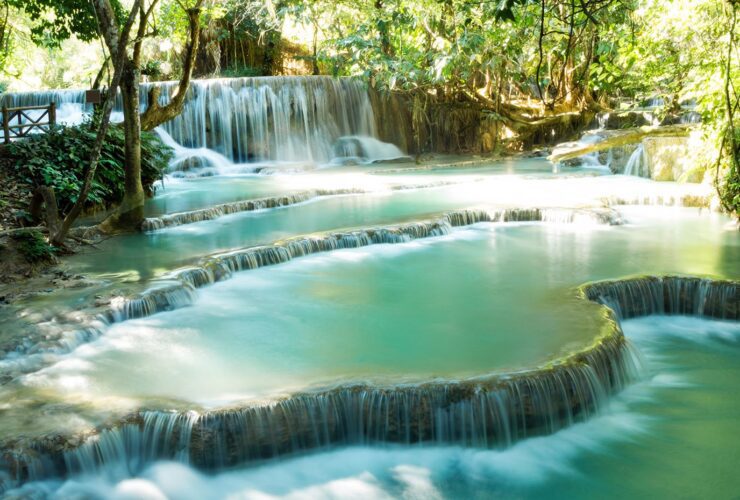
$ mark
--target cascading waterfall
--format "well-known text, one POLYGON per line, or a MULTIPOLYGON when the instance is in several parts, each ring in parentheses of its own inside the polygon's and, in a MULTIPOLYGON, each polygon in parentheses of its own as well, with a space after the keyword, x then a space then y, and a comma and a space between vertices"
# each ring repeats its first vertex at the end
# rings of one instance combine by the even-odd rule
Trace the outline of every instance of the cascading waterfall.
POLYGON ((483 222, 542 222, 552 224, 602 224, 617 225, 623 223, 620 215, 612 209, 509 208, 484 210, 474 209, 449 212, 438 219, 384 227, 379 227, 293 238, 270 245, 247 248, 207 257, 197 266, 178 270, 164 276, 160 282, 135 297, 114 297, 107 306, 96 309, 88 315, 78 312, 65 319, 56 319, 45 324, 42 339, 37 343, 28 342, 18 346, 9 359, 0 360, 0 364, 15 373, 23 373, 45 362, 47 354, 68 352, 78 346, 99 337, 111 323, 150 316, 159 312, 174 310, 192 304, 198 296, 195 289, 231 278, 234 273, 287 262, 298 257, 341 249, 358 248, 376 244, 398 244, 420 239, 446 235, 455 227, 461 227, 483 222))
POLYGON ((461 227, 483 222, 542 222, 560 224, 580 223, 597 224, 621 224, 621 219, 615 211, 608 209, 531 209, 465 210, 450 212, 437 220, 412 223, 403 225, 334 233, 313 237, 295 238, 267 246, 253 247, 213 256, 204 260, 200 266, 177 271, 168 277, 197 288, 229 278, 236 272, 287 262, 295 258, 317 253, 340 249, 357 248, 377 244, 394 244, 449 234, 453 227, 461 227))
POLYGON ((347 189, 345 190, 324 190, 306 191, 288 195, 227 203, 193 211, 169 214, 158 217, 148 218, 143 221, 141 229, 145 231, 153 231, 176 226, 215 219, 222 216, 235 213, 273 208, 283 207, 305 202, 319 197, 345 194, 364 193, 360 190, 347 189))
POLYGON ((472 380, 380 387, 365 385, 352 385, 298 394, 263 405, 206 412, 141 412, 130 415, 117 425, 88 437, 57 438, 19 445, 4 457, 5 467, 15 483, 29 479, 75 473, 119 472, 124 476, 140 471, 149 463, 162 459, 177 460, 205 469, 213 469, 339 445, 397 443, 407 444, 424 443, 453 444, 482 447, 506 447, 521 439, 551 433, 585 419, 599 411, 611 394, 618 391, 636 377, 640 369, 639 361, 627 343, 617 323, 607 317, 604 333, 587 349, 566 357, 550 367, 507 375, 493 375, 472 380))
POLYGON ((624 175, 628 175, 639 176, 649 178, 650 174, 647 155, 643 144, 639 144, 633 153, 632 153, 627 162, 624 169, 624 175))
MULTIPOLYGON (((7 93, 0 94, 0 106, 14 107, 43 106, 49 105, 53 101, 56 105, 57 123, 71 125, 77 124, 82 122, 86 114, 92 113, 92 105, 85 104, 85 90, 48 90, 42 91, 7 93)), ((34 118, 38 117, 41 111, 29 111, 28 114, 34 118)))
POLYGON ((697 112, 693 109, 690 109, 682 114, 680 118, 680 124, 697 124, 702 122, 702 118, 701 114, 697 112))
MULTIPOLYGON (((323 164, 344 153, 348 141, 356 145, 349 155, 365 162, 403 157, 404 153, 394 145, 377 140, 375 118, 366 87, 359 79, 318 77, 267 77, 197 80, 191 82, 183 112, 175 118, 161 126, 163 139, 176 149, 175 168, 187 158, 197 158, 200 167, 220 167, 226 162, 236 163, 255 162, 281 162, 323 164)), ((58 122, 70 124, 80 123, 92 107, 85 103, 85 90, 52 90, 26 93, 7 93, 2 96, 2 103, 12 107, 58 103, 58 122)), ((160 82, 141 85, 141 109, 146 109, 149 89, 155 85, 160 88, 160 103, 166 104, 177 87, 177 82, 160 82)), ((119 97, 115 110, 123 109, 119 97)))
POLYGON ((335 161, 340 163, 353 162, 382 161, 397 160, 406 156, 396 145, 383 142, 373 137, 359 136, 345 136, 339 138, 334 147, 334 153, 335 161))
MULTIPOLYGON (((582 162, 583 166, 601 168, 608 168, 611 162, 611 158, 608 158, 606 164, 602 164, 598 151, 581 156, 580 158, 582 162)), ((600 135, 591 133, 592 134, 587 133, 578 141, 584 144, 591 144, 599 142, 604 139, 600 135)))
MULTIPOLYGON (((604 171, 608 171, 613 160, 613 156, 611 150, 607 150, 607 156, 602 164, 602 159, 599 151, 595 151, 581 155, 576 158, 571 159, 566 161, 569 165, 595 169, 604 171)), ((594 131, 589 131, 582 135, 580 139, 576 141, 558 144, 553 151, 553 154, 562 149, 568 150, 572 148, 578 148, 601 142, 605 139, 600 133, 601 128, 594 131)))
MULTIPOLYGON (((141 227, 142 231, 150 232, 172 227, 214 219, 227 215, 236 213, 285 207, 314 200, 325 197, 349 195, 369 194, 377 191, 359 188, 339 188, 335 189, 318 189, 273 197, 245 200, 221 204, 206 208, 183 212, 167 214, 157 217, 146 218, 141 227)), ((388 186, 389 191, 401 191, 441 187, 462 183, 467 181, 440 181, 432 183, 416 184, 406 184, 388 186)))
MULTIPOLYGON (((344 136, 356 136, 370 142, 376 136, 375 119, 365 85, 360 80, 325 77, 262 77, 193 81, 184 110, 179 116, 161 127, 179 144, 187 148, 209 148, 234 162, 263 161, 325 163, 335 157, 335 143, 344 136)), ((391 145, 386 145, 382 152, 366 150, 363 158, 368 161, 403 156, 401 151, 391 145), (387 148, 395 148, 390 154, 387 148)), ((176 87, 176 82, 155 84, 161 88, 161 101, 165 104, 176 87)), ((146 106, 147 84, 142 87, 143 105, 146 106)))
POLYGON ((736 281, 723 281, 704 278, 670 276, 666 277, 656 277, 648 276, 622 280, 598 282, 584 286, 583 291, 588 299, 606 305, 615 312, 620 319, 628 319, 641 316, 660 314, 701 316, 711 318, 736 320, 740 319, 740 287, 736 281))
MULTIPOLYGON (((599 411, 608 398, 641 375, 639 356, 627 343, 618 320, 653 314, 685 314, 726 319, 740 319, 740 284, 735 281, 676 276, 646 277, 590 283, 580 287, 580 297, 606 306, 602 330, 591 345, 543 368, 506 375, 490 375, 462 381, 434 381, 393 386, 354 384, 300 393, 267 403, 205 412, 145 411, 133 413, 114 425, 87 435, 8 443, 2 461, 10 485, 33 479, 80 473, 114 473, 125 477, 137 473, 155 460, 176 460, 209 470, 340 445, 396 443, 430 443, 485 447, 504 447, 527 437, 548 434, 585 419, 599 411)), ((404 225, 377 239, 393 241, 405 236, 442 233, 444 228, 491 219, 491 215, 477 211, 459 211, 436 223, 404 225)), ((237 265, 265 265, 284 256, 320 248, 319 240, 303 238, 282 244, 284 252, 256 249, 256 253, 227 254, 225 265, 230 271, 237 265)), ((204 273, 185 273, 192 286, 209 282, 204 273)), ((347 241, 368 241, 383 233, 356 234, 347 241)))

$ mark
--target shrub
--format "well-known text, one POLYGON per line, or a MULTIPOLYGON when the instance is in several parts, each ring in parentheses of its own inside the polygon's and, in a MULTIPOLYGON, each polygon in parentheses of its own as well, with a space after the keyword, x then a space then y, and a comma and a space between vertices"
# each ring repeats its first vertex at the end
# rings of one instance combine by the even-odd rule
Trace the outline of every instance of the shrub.
MULTIPOLYGON (((64 126, 56 127, 46 134, 35 135, 25 140, 12 143, 7 147, 13 160, 13 174, 19 181, 33 186, 49 186, 54 190, 60 211, 65 214, 76 201, 83 182, 83 173, 96 137, 95 131, 86 123, 78 126, 64 126)), ((117 203, 122 199, 124 191, 124 130, 118 126, 112 126, 107 134, 100 160, 86 203, 87 208, 105 207, 117 203)), ((163 176, 173 152, 152 132, 142 132, 142 184, 149 194, 153 193, 153 184, 163 176)))

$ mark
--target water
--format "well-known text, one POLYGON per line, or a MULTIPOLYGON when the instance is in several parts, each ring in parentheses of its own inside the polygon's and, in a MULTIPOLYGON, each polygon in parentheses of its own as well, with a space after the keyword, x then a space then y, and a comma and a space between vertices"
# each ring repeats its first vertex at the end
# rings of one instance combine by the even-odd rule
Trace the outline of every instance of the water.
MULTIPOLYGON (((322 380, 421 375, 445 376, 480 373, 495 367, 518 367, 532 365, 565 346, 589 341, 599 316, 592 311, 590 320, 573 321, 566 315, 545 314, 531 319, 530 307, 546 309, 555 305, 546 293, 530 303, 520 303, 516 297, 531 286, 531 281, 506 282, 516 271, 510 268, 511 260, 486 254, 493 238, 511 238, 508 234, 492 236, 480 229, 453 239, 375 249, 338 251, 325 256, 306 257, 284 265, 247 272, 202 290, 194 307, 145 319, 117 324, 99 345, 90 345, 84 358, 92 367, 84 376, 72 363, 70 369, 93 394, 118 393, 128 396, 167 395, 207 402, 270 395, 322 380), (133 359, 154 369, 118 374, 115 367, 131 366, 133 359), (156 346, 182 344, 181 356, 156 346), (510 292, 492 305, 489 299, 504 287, 510 292), (488 326, 498 316, 508 316, 506 323, 488 326), (219 331, 206 334, 216 322, 219 331), (247 305, 241 298, 248 294, 252 298, 247 305), (466 342, 460 342, 461 332, 465 332, 466 342), (194 384, 183 384, 185 375, 194 384), (459 262, 461 268, 445 262, 459 262), (501 272, 509 267, 513 274, 501 272)), ((63 379, 74 374, 64 369, 52 377, 63 379)))
MULTIPOLYGON (((385 188, 369 194, 317 198, 306 204, 263 212, 239 212, 205 223, 189 224, 146 235, 123 236, 112 242, 105 242, 83 255, 70 260, 80 272, 108 275, 124 273, 136 280, 152 278, 164 270, 191 263, 195 258, 206 254, 235 248, 268 243, 293 236, 341 228, 366 227, 434 216, 448 210, 486 206, 500 207, 513 206, 563 207, 602 204, 604 200, 613 199, 621 203, 639 201, 672 203, 671 199, 680 200, 686 191, 680 186, 669 184, 656 186, 640 179, 578 178, 564 175, 557 180, 543 179, 524 179, 519 176, 491 176, 489 181, 464 183, 436 188, 390 192, 385 188)), ((325 175, 301 176, 305 190, 329 185, 332 189, 363 187, 363 178, 339 176, 328 179, 325 175)), ((393 182, 405 182, 412 184, 439 182, 440 178, 434 173, 407 180, 393 178, 393 182)), ((250 180, 248 190, 263 183, 262 178, 250 180)), ((229 196, 234 192, 227 188, 221 196, 229 196)), ((379 181, 370 179, 371 186, 379 181)), ((218 195, 208 195, 211 200, 218 195)))
MULTIPOLYGON (((165 142, 176 147, 176 158, 171 167, 174 171, 185 169, 207 174, 244 171, 244 164, 291 165, 315 166, 328 163, 332 158, 340 162, 347 158, 366 163, 403 157, 404 153, 396 146, 379 141, 376 136, 376 121, 365 84, 358 80, 326 77, 264 77, 250 78, 195 80, 191 83, 183 112, 159 128, 165 142)), ((2 102, 15 106, 47 104, 54 100, 59 106, 58 123, 78 124, 91 109, 84 102, 84 90, 57 91, 5 94, 2 102)), ((160 100, 164 105, 177 87, 177 81, 142 85, 142 109, 146 109, 149 87, 156 84, 161 90, 160 100)))
POLYGON ((663 210, 665 216, 677 217, 669 227, 657 216, 627 209, 627 227, 483 224, 453 231, 450 235, 408 243, 339 251, 295 259, 289 263, 238 273, 229 280, 199 290, 197 300, 191 307, 113 326, 101 341, 85 346, 78 354, 88 368, 80 371, 78 363, 42 372, 63 383, 73 375, 83 395, 120 394, 125 397, 164 396, 193 400, 207 404, 290 391, 327 380, 378 377, 465 376, 496 369, 533 366, 549 356, 590 340, 600 317, 567 290, 587 281, 642 272, 729 275, 738 268, 737 241, 693 211, 663 210), (712 247, 730 242, 727 255, 718 254, 706 261, 712 247), (177 357, 166 345, 180 345, 177 357), (140 365, 151 367, 130 371, 127 367, 140 365))
MULTIPOLYGON (((238 162, 254 159, 260 160, 325 162, 333 157, 333 143, 342 136, 355 135, 374 137, 375 133, 375 118, 363 83, 353 80, 324 77, 271 77, 197 81, 190 88, 191 95, 182 114, 163 127, 180 144, 187 147, 206 147, 238 162)), ((176 85, 164 85, 162 99, 166 101, 168 92, 176 85)))
POLYGON ((151 465, 133 477, 110 472, 103 476, 83 476, 67 481, 51 481, 28 484, 19 493, 114 496, 125 495, 141 498, 210 498, 240 495, 246 498, 280 497, 383 498, 488 498, 492 495, 523 498, 592 498, 596 491, 601 498, 647 497, 732 497, 740 486, 734 468, 738 446, 737 399, 722 396, 733 392, 738 380, 740 329, 737 324, 682 317, 649 317, 624 322, 625 333, 643 354, 650 369, 644 380, 615 397, 603 415, 546 437, 530 439, 501 451, 451 447, 351 447, 268 464, 205 475, 183 464, 162 461, 151 465))
MULTIPOLYGON (((722 215, 684 205, 707 206, 711 186, 658 183, 636 176, 614 176, 600 163, 562 170, 543 159, 516 158, 497 162, 468 157, 445 157, 420 165, 401 160, 398 148, 375 139, 375 117, 364 88, 358 81, 323 78, 204 80, 193 85, 185 113, 158 132, 177 152, 164 186, 147 205, 146 232, 110 239, 67 260, 68 270, 88 276, 87 286, 28 298, 2 311, 4 356, 0 361, 0 439, 3 449, 0 480, 11 496, 174 498, 226 497, 437 498, 645 496, 732 497, 739 486, 732 467, 737 460, 737 352, 739 299, 740 239, 722 215), (640 316, 656 312, 691 316, 640 316), (643 275, 682 275, 669 278, 636 277, 643 275)), ((78 95, 69 92, 68 101, 82 111, 78 95)), ((636 156, 629 170, 639 174, 636 156)))
POLYGON ((635 150, 630 156, 624 169, 624 175, 631 175, 649 178, 650 174, 648 166, 648 162, 646 153, 642 144, 639 144, 635 150))
POLYGON ((643 272, 708 274, 733 277, 738 269, 737 234, 723 231, 724 219, 689 209, 622 207, 626 226, 486 224, 453 231, 450 235, 426 240, 302 257, 286 264, 238 273, 232 279, 197 290, 194 306, 112 326, 99 341, 86 344, 49 367, 25 377, 24 390, 52 390, 71 405, 104 406, 115 411, 138 405, 137 401, 151 401, 155 408, 174 398, 211 407, 344 380, 418 380, 428 376, 456 377, 529 366, 587 343, 599 321, 591 307, 574 300, 572 290, 583 282, 643 272), (470 342, 459 341, 461 331, 470 342), (541 314, 532 316, 532 304, 541 314), (244 331, 243 324, 256 325, 244 331))
MULTIPOLYGON (((71 125, 81 123, 86 115, 92 111, 92 106, 85 104, 85 90, 63 90, 61 91, 23 92, 17 93, 4 93, 0 98, 0 105, 10 107, 22 107, 47 106, 51 102, 55 102, 57 107, 57 123, 71 125)), ((29 112, 30 116, 37 119, 43 111, 38 111, 34 110, 29 112)))

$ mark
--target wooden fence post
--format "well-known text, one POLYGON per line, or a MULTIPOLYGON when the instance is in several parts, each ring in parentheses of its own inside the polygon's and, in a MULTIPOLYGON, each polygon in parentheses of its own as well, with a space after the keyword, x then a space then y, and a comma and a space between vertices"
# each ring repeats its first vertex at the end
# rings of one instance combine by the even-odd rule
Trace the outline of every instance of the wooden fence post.
POLYGON ((9 119, 7 105, 2 107, 3 119, 4 142, 7 144, 10 143, 9 119))
POLYGON ((51 130, 56 124, 56 103, 52 101, 49 106, 49 130, 51 130))

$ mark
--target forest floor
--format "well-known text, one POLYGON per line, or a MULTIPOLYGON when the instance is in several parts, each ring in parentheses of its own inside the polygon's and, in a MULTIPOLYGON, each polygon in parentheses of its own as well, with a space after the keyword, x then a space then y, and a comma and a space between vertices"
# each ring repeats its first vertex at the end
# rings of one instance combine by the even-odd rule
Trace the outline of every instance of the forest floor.
POLYGON ((18 282, 28 279, 51 267, 55 264, 56 259, 47 259, 43 262, 30 262, 21 251, 22 243, 13 237, 16 231, 22 227, 25 219, 26 209, 32 196, 30 188, 27 184, 20 182, 12 171, 13 161, 0 155, 0 210, 0 303, 4 302, 12 289, 3 290, 9 283, 16 287, 18 282))

